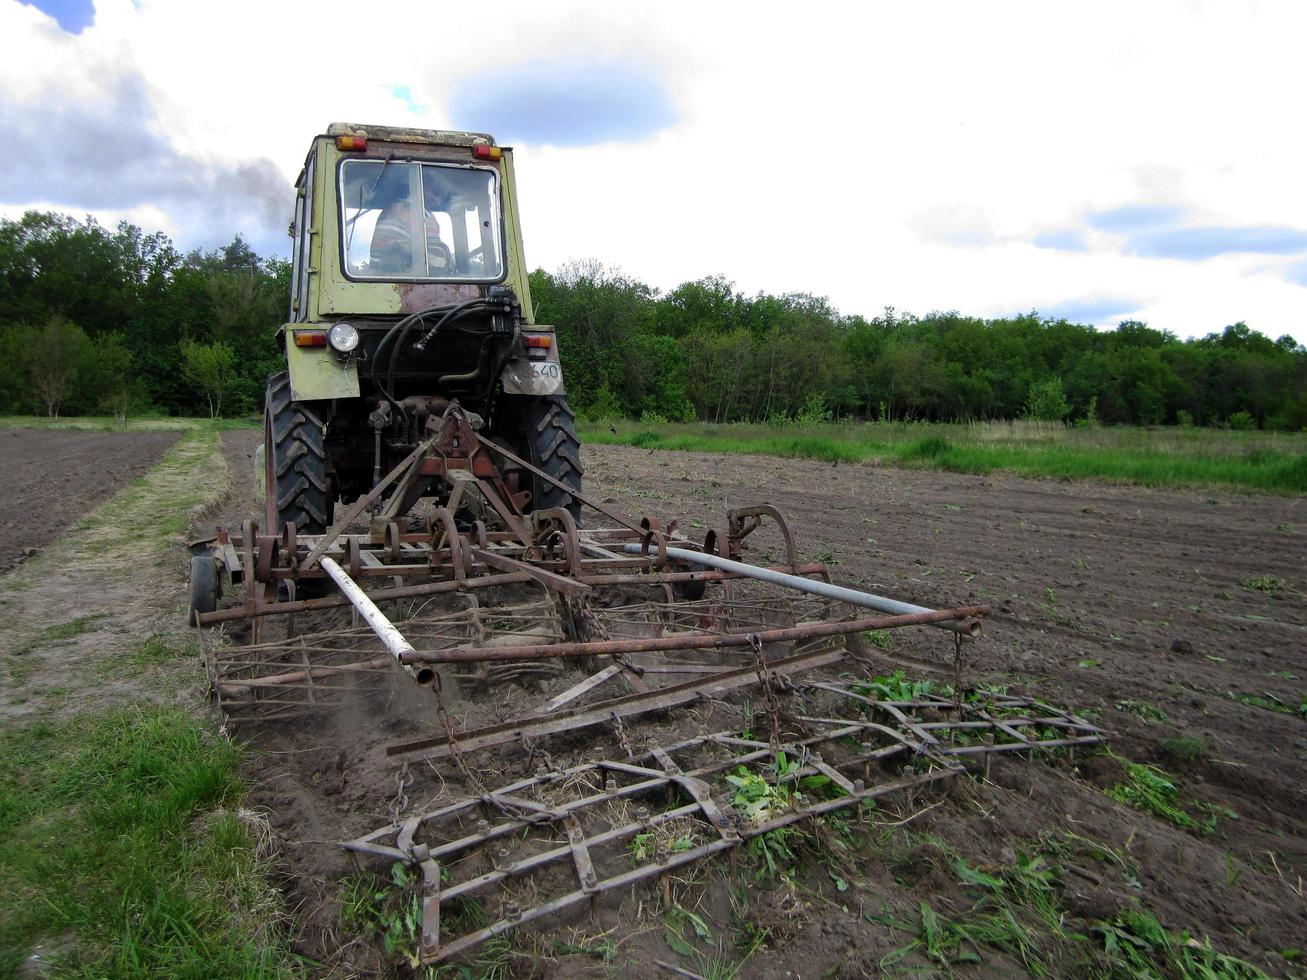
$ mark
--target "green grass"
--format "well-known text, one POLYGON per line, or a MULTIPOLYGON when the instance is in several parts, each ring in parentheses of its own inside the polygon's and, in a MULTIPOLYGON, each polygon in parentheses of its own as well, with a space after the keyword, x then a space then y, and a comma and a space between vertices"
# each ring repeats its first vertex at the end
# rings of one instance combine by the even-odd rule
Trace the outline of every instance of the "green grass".
POLYGON ((238 749, 175 707, 134 707, 60 724, 40 723, 0 734, 0 951, 0 976, 12 975, 34 947, 42 944, 57 958, 60 974, 75 976, 275 976, 289 973, 289 960, 278 938, 279 899, 255 857, 255 825, 238 810, 243 789, 237 773, 238 749))
POLYGON ((978 474, 1003 471, 1030 477, 1104 480, 1152 486, 1223 486, 1290 494, 1307 492, 1307 436, 1296 434, 1193 429, 1071 428, 1045 423, 980 423, 969 425, 914 423, 842 423, 776 428, 763 425, 658 424, 614 423, 615 433, 607 422, 581 425, 582 442, 633 446, 678 451, 757 454, 838 463, 876 462, 880 464, 978 474))
POLYGON ((96 623, 106 617, 106 613, 99 613, 73 619, 67 622, 43 628, 36 636, 16 646, 11 652, 14 656, 25 655, 40 647, 72 639, 84 634, 94 628, 96 623))
POLYGON ((255 428, 262 425, 262 417, 210 418, 157 416, 130 417, 123 423, 114 418, 93 416, 87 417, 75 416, 52 419, 41 416, 15 416, 0 416, 0 429, 45 429, 102 432, 107 431, 188 431, 197 429, 216 432, 255 428))

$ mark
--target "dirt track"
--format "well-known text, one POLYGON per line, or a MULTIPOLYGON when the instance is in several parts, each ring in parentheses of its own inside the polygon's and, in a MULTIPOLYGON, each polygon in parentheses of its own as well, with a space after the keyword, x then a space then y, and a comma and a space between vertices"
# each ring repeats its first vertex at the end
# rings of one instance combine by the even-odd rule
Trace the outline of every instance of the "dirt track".
POLYGON ((29 556, 29 549, 40 550, 60 535, 82 515, 112 495, 117 489, 146 472, 178 438, 178 432, 88 432, 53 430, 0 430, 0 573, 13 567, 29 556))
MULTIPOLYGON (((768 499, 790 513, 804 559, 833 560, 836 579, 929 606, 991 601, 996 611, 981 641, 967 649, 970 675, 1083 711, 1114 734, 1114 750, 1136 761, 1158 762, 1177 776, 1185 805, 1232 811, 1210 832, 1185 831, 1108 799, 1102 791, 1122 777, 1118 763, 1100 754, 1073 768, 1010 759, 994 766, 993 783, 975 783, 913 819, 913 830, 942 840, 977 865, 1010 865, 1014 856, 1060 839, 1078 873, 1062 877, 1062 900, 1078 929, 1140 903, 1171 929, 1186 929, 1279 975, 1290 968, 1277 952, 1302 946, 1307 918, 1300 877, 1307 871, 1307 718, 1238 702, 1243 695, 1297 708, 1307 689, 1307 599, 1291 589, 1270 594, 1240 585, 1266 575, 1306 590, 1307 500, 1201 491, 1181 492, 729 457, 600 446, 586 450, 587 492, 625 512, 720 526, 727 508, 768 499), (1204 739, 1207 755, 1189 764, 1166 756, 1159 743, 1177 734, 1204 739), (1126 856, 1128 871, 1065 843, 1067 830, 1126 856)), ((379 826, 393 792, 393 771, 378 763, 375 746, 407 728, 402 720, 384 723, 363 739, 348 719, 255 736, 252 775, 283 843, 291 896, 303 909, 300 949, 341 972, 379 967, 375 954, 358 945, 343 949, 334 885, 350 866, 324 842, 379 826)), ((884 906, 910 916, 923 900, 945 915, 966 911, 971 899, 937 860, 864 854, 853 869, 853 892, 835 895, 819 870, 806 884, 815 890, 788 941, 751 962, 743 976, 862 976, 911 937, 868 918, 884 906)), ((590 931, 614 927, 620 956, 608 966, 575 954, 551 961, 546 975, 659 975, 650 959, 673 959, 657 928, 632 921, 635 905, 597 912, 590 931)), ((922 629, 901 639, 887 664, 948 680, 953 649, 944 634, 922 629)), ((232 472, 247 472, 257 434, 231 433, 224 440, 232 472)), ((730 903, 710 885, 706 905, 716 934, 730 935, 730 903)), ((1022 973, 1019 963, 987 955, 986 975, 1022 973)), ((425 801, 442 787, 427 777, 410 794, 425 801)), ((223 518, 233 523, 253 502, 234 498, 223 518)), ((701 719, 673 714, 669 725, 697 723, 701 719)))

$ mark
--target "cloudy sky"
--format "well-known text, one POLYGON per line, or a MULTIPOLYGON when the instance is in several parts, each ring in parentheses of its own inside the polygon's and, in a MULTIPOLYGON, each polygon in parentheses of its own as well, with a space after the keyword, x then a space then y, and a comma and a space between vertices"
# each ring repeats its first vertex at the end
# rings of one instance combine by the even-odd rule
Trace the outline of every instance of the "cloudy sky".
POLYGON ((278 3, 274 0, 0 0, 0 127, 11 150, 0 175, 0 215, 47 207, 167 231, 182 247, 213 247, 241 232, 263 253, 285 253, 292 186, 310 139, 333 119, 487 131, 516 148, 528 261, 552 269, 571 259, 593 257, 663 289, 713 273, 744 289, 825 294, 844 312, 957 310, 979 316, 1036 310, 1106 327, 1128 317, 1189 337, 1241 319, 1265 333, 1307 339, 1307 127, 1302 124, 1307 3, 1227 0, 795 3, 571 1, 278 3))

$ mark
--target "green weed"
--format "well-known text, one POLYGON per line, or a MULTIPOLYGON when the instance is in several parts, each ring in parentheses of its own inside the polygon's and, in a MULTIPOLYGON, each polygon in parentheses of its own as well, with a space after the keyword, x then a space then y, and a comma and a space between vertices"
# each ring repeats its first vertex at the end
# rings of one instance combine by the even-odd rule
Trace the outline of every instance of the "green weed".
POLYGON ((1200 941, 1186 931, 1173 932, 1164 928, 1152 914, 1143 910, 1131 909, 1122 912, 1111 921, 1097 924, 1102 938, 1102 948, 1113 968, 1112 975, 1146 978, 1165 976, 1196 980, 1270 980, 1263 971, 1246 961, 1215 951, 1207 939, 1200 941))
POLYGON ((1112 754, 1124 767, 1125 779, 1104 791, 1112 799, 1153 815, 1184 829, 1198 830, 1201 826, 1181 806, 1178 790, 1172 777, 1159 767, 1152 765, 1135 763, 1112 754))
POLYGON ((1162 710, 1152 704, 1131 699, 1125 699, 1115 702, 1116 710, 1134 714, 1146 721, 1155 722, 1166 720, 1166 715, 1162 710))
POLYGON ((1271 575, 1264 575, 1253 578, 1240 580, 1241 587, 1251 591, 1259 591, 1268 595, 1275 596, 1283 592, 1301 596, 1302 593, 1290 588, 1284 580, 1271 575))
POLYGON ((1160 745, 1164 753, 1173 760, 1190 763, 1198 760, 1206 755, 1206 745, 1203 739, 1195 737, 1179 736, 1163 740, 1160 745))
POLYGON ((904 671, 900 669, 889 675, 875 678, 868 682, 857 685, 853 688, 855 692, 867 697, 874 697, 891 701, 913 701, 926 694, 932 693, 934 686, 932 681, 926 679, 908 680, 904 671))
POLYGON ((862 637, 866 642, 872 646, 882 650, 889 650, 893 649, 894 643, 891 630, 871 630, 861 633, 862 637))

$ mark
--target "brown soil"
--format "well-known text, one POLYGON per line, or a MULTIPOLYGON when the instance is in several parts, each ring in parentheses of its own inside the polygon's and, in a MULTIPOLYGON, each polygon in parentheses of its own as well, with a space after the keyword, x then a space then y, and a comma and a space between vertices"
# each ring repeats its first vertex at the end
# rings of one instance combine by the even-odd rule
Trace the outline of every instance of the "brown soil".
MULTIPOLYGON (((929 841, 942 840, 975 867, 1007 867, 1019 854, 1043 851, 1062 869, 1058 893, 1073 932, 1137 906, 1277 975, 1293 969, 1278 952, 1302 946, 1307 932, 1307 720, 1295 712, 1307 691, 1307 601, 1297 589, 1306 589, 1307 499, 1025 480, 597 446, 586 450, 587 492, 628 514, 681 518, 681 526, 723 526, 726 508, 767 500, 784 508, 797 532, 802 559, 832 562, 836 580, 932 607, 988 601, 996 608, 982 639, 966 648, 967 675, 1083 712, 1112 732, 1114 752, 1135 761, 1158 763, 1176 776, 1185 807, 1196 815, 1219 814, 1211 831, 1185 830, 1114 801, 1103 792, 1124 774, 1116 757, 1100 754, 1068 764, 1005 758, 993 764, 992 777, 875 813, 876 844, 841 864, 849 890, 838 891, 821 863, 800 876, 797 896, 764 882, 751 888, 746 920, 773 931, 774 947, 752 958, 741 976, 875 975, 880 958, 913 937, 878 918, 883 911, 914 922, 921 901, 948 919, 965 914, 975 901, 929 841), (1168 756, 1161 743, 1178 735, 1203 739, 1204 754, 1189 763, 1168 756), (1265 575, 1289 585, 1270 593, 1240 585, 1265 575), (1238 701, 1241 695, 1288 707, 1280 712, 1238 701)), ((382 971, 377 944, 356 941, 339 922, 339 883, 352 866, 331 842, 385 825, 396 782, 379 746, 433 726, 422 713, 406 710, 405 687, 383 709, 251 733, 250 777, 282 843, 282 865, 298 924, 297 947, 336 975, 382 971)), ((669 960, 706 974, 705 965, 678 959, 666 943, 657 895, 632 892, 555 931, 514 942, 515 948, 544 950, 540 976, 663 976, 651 961, 669 960), (610 930, 618 957, 608 964, 554 946, 610 930)), ((882 667, 950 681, 953 652, 947 633, 901 630, 882 667)), ((728 888, 739 885, 721 861, 684 892, 731 951, 734 919, 728 888)), ((412 813, 460 785, 452 768, 418 771, 408 793, 412 813)), ((483 703, 466 703, 453 712, 458 722, 477 723, 520 707, 520 690, 508 685, 483 703)), ((232 473, 247 473, 258 433, 229 433, 223 440, 232 473)), ((648 724, 663 732, 699 730, 721 721, 696 708, 648 724)), ((490 786, 521 772, 522 759, 507 752, 480 755, 490 786)), ((986 949, 981 975, 1022 974, 1022 963, 986 949)), ((236 494, 218 520, 234 526, 255 504, 236 494)), ((754 560, 782 557, 759 546, 754 560)))
POLYGON ((81 516, 153 466, 180 435, 176 432, 90 432, 51 430, 0 430, 0 572, 11 569, 56 539, 81 516))

